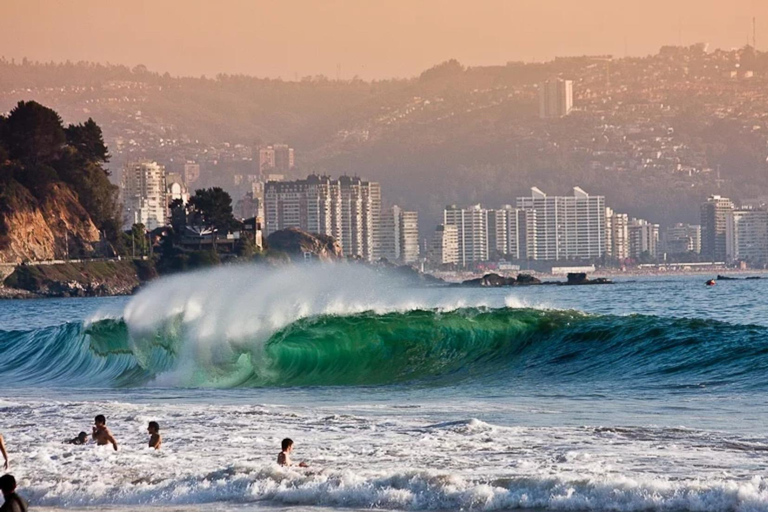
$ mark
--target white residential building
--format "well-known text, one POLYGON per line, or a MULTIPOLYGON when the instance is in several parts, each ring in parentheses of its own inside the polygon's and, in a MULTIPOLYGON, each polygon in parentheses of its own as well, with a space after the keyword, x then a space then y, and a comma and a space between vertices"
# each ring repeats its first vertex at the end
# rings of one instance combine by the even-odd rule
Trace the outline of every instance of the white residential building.
POLYGON ((535 230, 535 259, 553 261, 569 259, 592 259, 601 257, 606 249, 606 216, 604 196, 591 196, 579 187, 574 187, 572 196, 548 196, 538 188, 533 187, 531 196, 517 198, 517 207, 533 213, 535 230))
POLYGON ((535 216, 533 211, 515 208, 510 205, 504 205, 501 209, 488 211, 488 229, 489 251, 491 256, 501 256, 510 258, 514 260, 529 259, 535 259, 535 216))
POLYGON ((264 200, 265 230, 267 236, 276 231, 290 227, 297 227, 306 231, 333 236, 341 245, 345 255, 359 257, 372 262, 376 254, 377 233, 381 204, 381 191, 378 183, 364 181, 356 177, 343 177, 338 180, 334 180, 327 176, 309 175, 306 180, 286 181, 268 181, 264 186, 264 200))
POLYGON ((629 255, 629 237, 628 228, 629 220, 627 215, 614 212, 612 209, 607 207, 606 210, 606 255, 620 261, 627 259, 629 255))
POLYGON ((382 210, 380 215, 379 242, 379 259, 383 258, 390 262, 394 263, 400 261, 402 251, 401 244, 400 229, 401 209, 397 206, 393 206, 382 210))
POLYGON ((768 263, 768 211, 762 210, 742 209, 728 212, 726 218, 726 262, 743 261, 762 264, 768 263))
POLYGON ((478 204, 467 208, 462 208, 452 204, 444 210, 444 224, 456 226, 458 231, 459 247, 459 265, 466 266, 472 263, 485 261, 489 260, 488 227, 488 211, 478 204))
POLYGON ((727 257, 726 244, 726 232, 727 216, 734 208, 733 202, 729 199, 718 195, 713 195, 708 198, 706 202, 702 204, 700 208, 701 218, 701 255, 710 261, 717 262, 725 262, 727 257))
POLYGON ((645 255, 653 259, 658 258, 659 225, 650 223, 646 220, 634 218, 630 220, 628 227, 629 241, 629 256, 637 260, 641 258, 645 255))
POLYGON ((430 241, 428 255, 428 259, 431 264, 438 267, 445 265, 459 265, 459 237, 458 226, 441 224, 437 227, 430 241))
POLYGON ((418 211, 403 211, 401 216, 400 233, 401 259, 404 264, 410 264, 418 262, 419 258, 419 240, 418 215, 418 211))
POLYGON ((570 80, 565 80, 557 78, 544 82, 539 85, 539 114, 542 119, 558 118, 566 116, 570 113, 573 107, 573 82, 570 80))
POLYGON ((127 164, 123 170, 120 189, 123 208, 123 229, 128 229, 134 224, 140 223, 150 230, 166 225, 168 217, 168 200, 165 167, 155 162, 146 161, 127 164))
POLYGON ((402 210, 398 205, 382 210, 380 228, 378 232, 380 247, 379 251, 382 257, 393 263, 410 264, 417 262, 419 257, 418 212, 402 210))

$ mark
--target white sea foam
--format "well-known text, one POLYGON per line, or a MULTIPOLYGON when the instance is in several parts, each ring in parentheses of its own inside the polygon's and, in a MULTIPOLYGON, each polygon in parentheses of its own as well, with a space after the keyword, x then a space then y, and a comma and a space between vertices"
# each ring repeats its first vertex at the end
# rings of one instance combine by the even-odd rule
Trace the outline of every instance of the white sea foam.
POLYGON ((544 508, 556 510, 664 511, 685 510, 702 512, 768 510, 768 485, 759 475, 766 465, 750 451, 729 449, 719 435, 702 431, 658 428, 612 429, 506 427, 471 418, 434 422, 419 416, 399 417, 395 406, 373 415, 334 412, 334 408, 255 405, 90 403, 74 402, 19 403, 5 400, 0 425, 12 454, 12 470, 20 481, 21 491, 36 506, 63 508, 192 505, 217 502, 416 510, 544 508), (66 445, 59 441, 87 429, 94 413, 103 412, 122 447, 118 453, 107 447, 66 445), (274 463, 282 436, 297 441, 293 459, 309 461, 311 468, 280 468, 274 463), (156 452, 145 447, 147 421, 159 420, 164 437, 163 449, 156 452))

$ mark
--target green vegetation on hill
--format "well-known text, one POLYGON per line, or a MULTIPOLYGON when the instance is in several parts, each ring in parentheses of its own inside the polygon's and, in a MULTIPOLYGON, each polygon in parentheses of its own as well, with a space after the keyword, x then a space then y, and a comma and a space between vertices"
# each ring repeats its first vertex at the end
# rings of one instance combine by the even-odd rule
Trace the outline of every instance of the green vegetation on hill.
POLYGON ((104 166, 110 160, 100 127, 91 119, 84 123, 65 126, 57 112, 34 101, 20 101, 7 117, 0 115, 0 211, 8 211, 12 206, 14 199, 24 192, 21 187, 39 201, 43 201, 56 190, 56 185, 66 187, 73 191, 87 214, 99 230, 104 231, 109 241, 116 243, 120 240, 118 196, 118 188, 109 181, 109 173, 104 166))

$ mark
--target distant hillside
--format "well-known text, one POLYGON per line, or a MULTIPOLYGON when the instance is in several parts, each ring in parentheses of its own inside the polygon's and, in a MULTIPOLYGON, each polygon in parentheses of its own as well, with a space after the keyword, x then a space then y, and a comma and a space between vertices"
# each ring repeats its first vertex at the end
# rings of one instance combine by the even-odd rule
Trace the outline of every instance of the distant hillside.
POLYGON ((236 175, 255 173, 254 149, 264 143, 287 142, 297 149, 297 175, 316 172, 357 174, 382 183, 386 201, 420 211, 424 229, 438 221, 444 204, 482 202, 492 206, 509 203, 535 185, 552 194, 568 193, 575 184, 594 194, 604 194, 613 208, 657 222, 697 221, 699 201, 714 192, 738 198, 768 195, 768 79, 768 54, 751 50, 705 52, 701 46, 669 47, 648 58, 611 59, 602 57, 567 58, 545 63, 466 68, 453 60, 434 67, 415 79, 377 82, 335 81, 313 76, 296 82, 221 75, 215 78, 177 78, 150 72, 146 68, 84 64, 40 64, 0 61, 0 110, 8 109, 20 99, 34 99, 54 106, 69 121, 91 116, 102 126, 113 157, 110 165, 116 172, 124 161, 138 157, 152 157, 177 172, 188 158, 200 162, 204 173, 201 186, 221 185, 237 196, 236 175), (574 80, 575 110, 569 117, 552 120, 539 120, 537 83, 556 76, 574 80))

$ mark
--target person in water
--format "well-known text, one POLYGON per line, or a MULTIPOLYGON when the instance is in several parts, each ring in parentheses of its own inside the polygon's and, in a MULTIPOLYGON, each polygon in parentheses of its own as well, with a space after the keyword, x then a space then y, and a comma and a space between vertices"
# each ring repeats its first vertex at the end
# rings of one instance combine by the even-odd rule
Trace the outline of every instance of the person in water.
POLYGON ((67 441, 68 444, 78 445, 82 445, 87 444, 88 437, 86 432, 80 432, 78 436, 67 441))
POLYGON ((118 446, 117 442, 106 425, 106 420, 104 415, 97 415, 95 418, 95 424, 92 429, 92 438, 100 447, 111 443, 116 451, 118 450, 118 446))
POLYGON ((4 499, 4 503, 0 508, 0 512, 27 512, 28 507, 27 502, 16 493, 17 484, 15 479, 11 474, 7 474, 0 477, 0 491, 2 492, 4 499))
POLYGON ((4 459, 4 463, 3 467, 5 471, 9 470, 10 466, 9 459, 4 441, 4 439, 2 435, 0 435, 0 452, 2 455, 4 459))
MULTIPOLYGON (((282 440, 282 450, 277 458, 277 463, 282 466, 291 466, 290 453, 293 451, 294 443, 290 438, 286 438, 282 440)), ((306 463, 302 462, 297 465, 300 467, 308 467, 306 463)))
POLYGON ((154 421, 150 421, 148 427, 147 431, 150 436, 149 441, 149 447, 159 451, 162 443, 162 439, 160 433, 159 434, 160 428, 158 422, 154 421))

